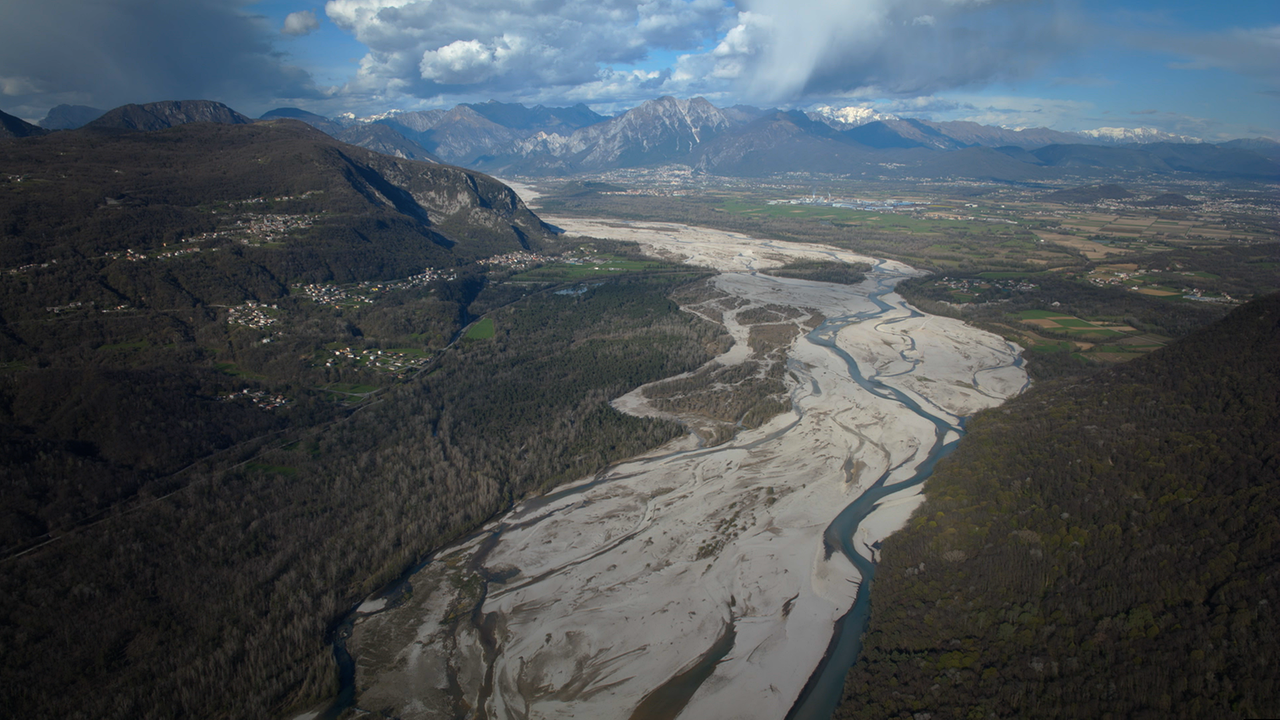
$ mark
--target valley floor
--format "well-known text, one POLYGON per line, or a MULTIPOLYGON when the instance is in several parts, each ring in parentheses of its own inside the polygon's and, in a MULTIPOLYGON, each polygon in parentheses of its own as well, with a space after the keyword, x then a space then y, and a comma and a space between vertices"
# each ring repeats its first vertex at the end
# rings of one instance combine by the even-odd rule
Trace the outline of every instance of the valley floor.
MULTIPOLYGON (((411 581, 412 592, 383 608, 379 599, 367 604, 347 645, 357 662, 357 707, 407 718, 465 717, 482 705, 488 718, 663 718, 784 718, 829 645, 834 624, 851 606, 860 578, 850 561, 824 544, 824 532, 837 513, 884 474, 890 485, 911 475, 935 443, 935 423, 855 381, 845 359, 805 335, 815 326, 854 360, 861 375, 901 392, 943 423, 946 441, 958 437, 960 419, 1020 392, 1027 383, 1015 345, 951 319, 917 314, 890 292, 880 313, 870 293, 916 273, 909 267, 819 246, 760 240, 718 231, 669 224, 547 218, 571 234, 636 241, 650 252, 717 269, 714 286, 725 295, 685 307, 723 322, 737 342, 717 363, 744 363, 752 353, 740 314, 768 306, 794 309, 788 321, 802 328, 788 349, 785 379, 792 409, 713 447, 704 447, 694 434, 548 495, 523 503, 465 544, 444 550, 411 581), (758 272, 800 258, 870 262, 875 265, 864 284, 847 286, 769 277, 758 272)), ((915 486, 890 497, 856 530, 854 545, 869 558, 876 542, 901 526, 922 500, 915 486)), ((638 415, 661 414, 640 389, 614 401, 615 408, 638 415)))

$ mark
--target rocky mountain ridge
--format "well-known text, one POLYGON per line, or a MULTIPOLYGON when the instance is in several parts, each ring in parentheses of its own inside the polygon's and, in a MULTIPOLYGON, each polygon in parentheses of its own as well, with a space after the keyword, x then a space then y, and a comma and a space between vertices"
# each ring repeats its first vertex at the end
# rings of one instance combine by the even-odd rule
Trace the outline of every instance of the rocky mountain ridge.
MULTIPOLYGON (((393 111, 361 119, 348 114, 332 119, 290 107, 264 113, 263 118, 297 118, 344 142, 398 157, 448 163, 506 175, 566 175, 673 164, 725 176, 762 177, 780 173, 813 172, 869 179, 960 178, 1006 182, 1098 181, 1142 174, 1200 176, 1205 178, 1273 181, 1280 178, 1280 144, 1263 138, 1214 144, 1146 129, 1104 128, 1086 133, 1070 133, 1041 128, 1008 129, 969 122, 941 122, 893 116, 865 107, 821 108, 813 112, 765 110, 743 106, 721 109, 703 98, 661 97, 608 119, 581 105, 565 108, 533 107, 495 102, 458 105, 449 110, 393 111), (1123 143, 1127 139, 1161 142, 1123 143)), ((186 101, 121 107, 109 112, 86 126, 101 130, 153 130, 188 122, 250 123, 249 119, 218 102, 186 101)))

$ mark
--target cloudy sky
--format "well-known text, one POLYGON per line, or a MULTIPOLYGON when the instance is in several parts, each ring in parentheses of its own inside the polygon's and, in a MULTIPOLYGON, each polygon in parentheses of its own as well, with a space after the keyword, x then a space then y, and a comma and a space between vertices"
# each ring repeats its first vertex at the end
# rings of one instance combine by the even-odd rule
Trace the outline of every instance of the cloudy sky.
POLYGON ((328 115, 434 108, 489 99, 556 106, 583 102, 606 115, 660 95, 703 96, 720 106, 744 103, 762 107, 867 106, 895 114, 1000 125, 1077 130, 1101 127, 1149 127, 1211 139, 1280 135, 1280 2, 1273 0, 643 0, 320 0, 25 0, 0 3, 0 109, 35 122, 58 103, 110 108, 129 102, 199 98, 219 100, 251 116, 286 105, 328 115))

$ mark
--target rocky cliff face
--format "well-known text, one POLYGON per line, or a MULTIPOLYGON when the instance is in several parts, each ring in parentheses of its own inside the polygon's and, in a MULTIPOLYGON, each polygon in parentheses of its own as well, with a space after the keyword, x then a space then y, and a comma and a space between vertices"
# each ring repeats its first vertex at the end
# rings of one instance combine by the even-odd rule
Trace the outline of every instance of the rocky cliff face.
POLYGON ((550 230, 524 204, 517 194, 507 186, 487 175, 449 165, 427 165, 407 162, 383 155, 371 153, 358 160, 375 172, 377 178, 389 185, 390 190, 374 180, 367 181, 391 206, 403 201, 403 197, 397 197, 397 191, 403 192, 422 213, 409 209, 408 214, 417 215, 433 226, 447 231, 468 228, 467 234, 480 227, 492 231, 514 233, 522 246, 527 246, 524 237, 543 235, 550 230))
POLYGON ((644 165, 688 157, 697 147, 737 124, 704 98, 682 99, 664 97, 647 102, 613 119, 577 130, 568 135, 540 133, 512 144, 502 154, 483 164, 487 167, 534 168, 542 170, 557 166, 565 170, 586 170, 644 165))

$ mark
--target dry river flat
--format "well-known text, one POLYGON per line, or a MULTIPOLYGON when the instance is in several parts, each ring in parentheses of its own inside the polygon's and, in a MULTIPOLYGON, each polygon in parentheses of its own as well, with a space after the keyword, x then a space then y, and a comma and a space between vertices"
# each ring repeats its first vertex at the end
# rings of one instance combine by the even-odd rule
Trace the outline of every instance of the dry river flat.
MULTIPOLYGON (((889 485, 910 477, 940 436, 936 425, 894 398, 856 383, 845 358, 805 336, 821 319, 846 319, 818 329, 854 361, 861 376, 896 390, 942 422, 947 441, 957 437, 960 418, 1000 403, 1026 386, 1016 346, 952 319, 918 314, 890 291, 876 304, 868 295, 916 272, 907 266, 819 246, 760 240, 730 233, 671 224, 547 218, 571 234, 636 241, 655 254, 717 269, 714 285, 723 295, 685 308, 724 323, 737 342, 717 363, 728 365, 748 359, 747 327, 735 319, 745 311, 767 305, 795 308, 789 321, 804 328, 786 350, 791 409, 714 447, 703 447, 694 434, 542 498, 525 502, 465 543, 445 550, 409 581, 413 590, 385 607, 381 598, 368 601, 347 645, 356 660, 356 707, 406 718, 468 717, 509 718, 783 718, 828 648, 834 624, 851 605, 861 577, 850 561, 824 544, 824 531, 838 512, 883 475, 889 485), (770 277, 765 270, 801 257, 875 263, 866 283, 846 286, 770 277)), ((922 500, 917 486, 888 497, 855 533, 854 546, 869 558, 876 542, 901 526, 922 500)), ((639 415, 660 414, 639 390, 614 401, 616 409, 639 415)))

